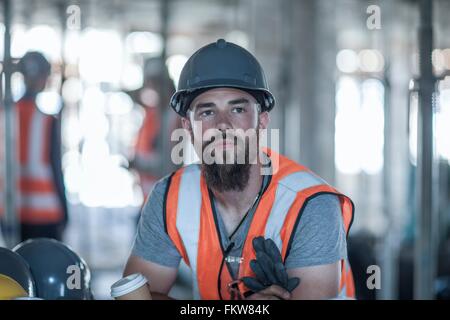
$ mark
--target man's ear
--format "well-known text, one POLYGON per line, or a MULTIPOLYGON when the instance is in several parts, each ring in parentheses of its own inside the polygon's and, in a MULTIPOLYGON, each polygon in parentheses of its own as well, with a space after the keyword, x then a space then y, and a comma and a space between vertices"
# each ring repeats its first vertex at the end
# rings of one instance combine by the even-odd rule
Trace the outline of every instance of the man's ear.
POLYGON ((190 121, 187 116, 181 118, 181 122, 183 129, 187 130, 191 132, 192 132, 192 127, 190 121))
POLYGON ((259 128, 262 129, 266 129, 268 126, 270 120, 269 113, 266 111, 260 113, 258 119, 259 117, 259 128))
POLYGON ((192 141, 191 141, 193 144, 193 132, 192 125, 187 115, 186 117, 182 117, 181 120, 182 128, 188 131, 192 141))

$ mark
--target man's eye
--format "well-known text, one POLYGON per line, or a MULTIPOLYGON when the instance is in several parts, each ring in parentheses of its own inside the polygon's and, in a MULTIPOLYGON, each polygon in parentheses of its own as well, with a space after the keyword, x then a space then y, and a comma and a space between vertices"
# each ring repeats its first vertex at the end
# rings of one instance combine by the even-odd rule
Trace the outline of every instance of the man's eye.
POLYGON ((200 117, 204 117, 209 116, 213 114, 213 111, 211 110, 204 110, 206 111, 202 111, 200 114, 200 117))
POLYGON ((245 109, 242 107, 235 107, 234 109, 233 107, 233 112, 236 113, 241 113, 245 112, 245 109))

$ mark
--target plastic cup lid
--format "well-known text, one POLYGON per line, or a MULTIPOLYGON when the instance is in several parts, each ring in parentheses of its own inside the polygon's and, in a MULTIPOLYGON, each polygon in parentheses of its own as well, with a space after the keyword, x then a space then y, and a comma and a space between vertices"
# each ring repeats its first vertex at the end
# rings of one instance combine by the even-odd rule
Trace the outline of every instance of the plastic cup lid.
POLYGON ((111 286, 111 296, 114 298, 125 295, 139 288, 145 284, 147 283, 147 279, 141 274, 139 273, 135 273, 123 278, 116 282, 111 286))

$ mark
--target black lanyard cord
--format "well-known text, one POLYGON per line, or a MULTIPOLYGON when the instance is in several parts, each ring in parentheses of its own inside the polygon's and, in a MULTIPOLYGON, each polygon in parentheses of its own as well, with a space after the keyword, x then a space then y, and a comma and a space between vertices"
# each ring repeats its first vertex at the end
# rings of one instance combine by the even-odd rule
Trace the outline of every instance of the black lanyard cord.
MULTIPOLYGON (((237 227, 235 229, 228 238, 231 240, 232 238, 239 229, 250 212, 254 209, 255 205, 257 205, 265 190, 268 186, 270 182, 270 179, 267 184, 265 182, 263 178, 260 190, 252 205, 241 220, 237 227)), ((231 251, 235 244, 234 242, 230 242, 227 248, 223 252, 223 256, 220 267, 219 272, 217 284, 218 284, 218 291, 220 300, 223 300, 221 289, 221 276, 226 259, 228 255, 231 251)), ((208 189, 210 199, 213 199, 211 190, 208 189)), ((214 203, 212 201, 213 213, 216 215, 214 203)))
POLYGON ((253 210, 255 206, 259 201, 259 200, 264 192, 265 188, 264 189, 264 185, 265 187, 264 178, 261 184, 261 187, 252 205, 247 211, 246 213, 240 221, 238 225, 230 235, 229 237, 228 237, 230 241, 232 238, 239 229, 251 211, 253 211, 253 210))
POLYGON ((221 292, 221 276, 223 268, 225 261, 226 258, 234 246, 234 242, 231 242, 228 246, 224 252, 219 271, 218 282, 218 291, 220 299, 220 300, 224 300, 223 299, 221 292))

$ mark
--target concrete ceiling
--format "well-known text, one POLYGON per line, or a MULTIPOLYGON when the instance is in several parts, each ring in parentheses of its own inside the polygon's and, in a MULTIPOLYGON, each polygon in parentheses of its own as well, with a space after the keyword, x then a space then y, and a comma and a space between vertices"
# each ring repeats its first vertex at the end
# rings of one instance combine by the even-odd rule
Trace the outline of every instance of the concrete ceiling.
MULTIPOLYGON (((135 30, 146 30, 159 32, 161 24, 160 14, 161 0, 135 0, 131 1, 121 0, 80 0, 76 1, 64 0, 14 0, 12 2, 14 23, 35 24, 40 24, 44 23, 57 26, 61 25, 61 6, 63 15, 66 7, 73 4, 80 6, 82 26, 86 26, 135 30)), ((168 2, 170 7, 170 33, 180 33, 215 32, 230 27, 236 13, 236 8, 240 1, 234 0, 173 0, 168 2)))
MULTIPOLYGON (((146 31, 161 32, 161 0, 33 0, 15 0, 11 1, 13 8, 13 22, 25 24, 48 24, 60 29, 67 17, 65 10, 70 4, 75 4, 80 7, 82 27, 113 28, 125 33, 132 31, 146 31)), ((242 22, 246 15, 250 16, 249 7, 259 4, 257 0, 170 0, 169 32, 172 39, 174 37, 183 42, 182 38, 195 39, 192 47, 197 47, 218 37, 222 37, 232 30, 242 28, 242 22)), ((396 19, 396 17, 384 12, 382 8, 388 8, 390 3, 394 1, 403 3, 403 7, 408 8, 418 18, 417 9, 417 0, 380 0, 376 1, 346 0, 339 0, 337 7, 337 24, 341 30, 363 30, 366 17, 365 8, 370 4, 379 4, 382 9, 382 19, 396 19)), ((436 43, 437 47, 450 47, 450 15, 450 0, 435 0, 436 43)), ((418 20, 407 18, 408 22, 417 21, 411 28, 417 29, 418 20)), ((359 37, 368 38, 363 33, 359 37)), ((4 10, 0 6, 0 11, 4 10)), ((4 16, 0 16, 1 21, 4 16)), ((356 41, 357 37, 352 37, 356 41)), ((397 19, 402 20, 401 16, 397 19)))

